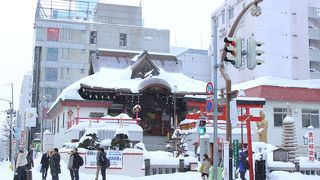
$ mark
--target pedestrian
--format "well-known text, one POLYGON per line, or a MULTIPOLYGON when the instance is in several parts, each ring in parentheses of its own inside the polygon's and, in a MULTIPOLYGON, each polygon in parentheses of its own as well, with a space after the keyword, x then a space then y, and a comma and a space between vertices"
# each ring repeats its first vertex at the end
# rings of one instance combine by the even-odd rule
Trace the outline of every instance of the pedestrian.
POLYGON ((246 180, 245 176, 247 168, 248 169, 250 169, 250 166, 243 152, 239 152, 239 168, 240 176, 241 180, 246 180))
POLYGON ((100 148, 98 148, 98 152, 96 157, 97 167, 96 172, 96 176, 95 180, 98 180, 99 179, 99 175, 101 167, 100 164, 99 160, 100 154, 101 153, 100 148))
POLYGON ((15 166, 18 176, 18 180, 25 180, 24 176, 24 172, 26 168, 27 162, 27 153, 28 153, 21 144, 19 147, 19 152, 18 152, 15 166))
POLYGON ((50 171, 52 176, 52 180, 59 180, 59 174, 61 173, 60 164, 60 153, 59 155, 58 150, 59 149, 55 148, 54 149, 51 153, 49 164, 50 168, 50 171))
POLYGON ((71 180, 79 180, 79 170, 80 166, 84 165, 83 164, 83 160, 81 156, 79 155, 78 150, 77 148, 74 148, 70 156, 69 160, 68 167, 70 170, 70 172, 71 180))
POLYGON ((40 171, 42 174, 42 180, 46 180, 48 168, 49 168, 49 156, 50 150, 47 150, 42 156, 40 164, 41 164, 41 168, 40 171))
MULTIPOLYGON (((97 166, 100 166, 101 176, 102 174, 102 180, 106 180, 106 167, 107 169, 110 165, 110 162, 108 158, 107 159, 106 155, 104 151, 104 148, 100 148, 98 149, 97 160, 97 166)), ((98 180, 98 175, 96 175, 96 180, 98 180)))
POLYGON ((209 175, 210 162, 209 158, 207 154, 204 154, 203 157, 203 162, 200 168, 200 171, 202 179, 204 180, 208 179, 209 175))
POLYGON ((26 169, 29 170, 33 167, 34 167, 33 156, 33 147, 34 146, 30 145, 30 150, 28 151, 27 158, 27 162, 26 169))

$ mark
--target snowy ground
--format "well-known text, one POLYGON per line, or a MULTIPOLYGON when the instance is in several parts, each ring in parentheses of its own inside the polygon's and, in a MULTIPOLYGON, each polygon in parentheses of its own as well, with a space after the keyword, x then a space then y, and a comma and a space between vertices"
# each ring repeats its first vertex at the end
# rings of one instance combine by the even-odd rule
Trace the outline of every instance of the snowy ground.
MULTIPOLYGON (((144 177, 132 177, 117 175, 107 175, 107 179, 110 180, 169 180, 167 179, 174 180, 201 180, 200 173, 196 172, 188 172, 184 173, 178 173, 170 174, 156 175, 144 177)), ((275 171, 271 173, 270 172, 268 180, 282 180, 286 179, 295 180, 319 180, 320 176, 317 176, 303 175, 300 173, 289 173, 281 171, 275 171)), ((5 161, 1 162, 0 163, 0 170, 1 180, 9 180, 13 179, 13 172, 9 169, 10 163, 5 161)), ((39 167, 40 157, 34 160, 35 167, 33 169, 33 180, 41 180, 41 173, 37 170, 39 167)), ((65 163, 61 161, 62 174, 59 175, 60 179, 65 180, 70 179, 69 171, 67 169, 65 163)), ((80 179, 94 179, 95 175, 94 174, 90 174, 80 173, 80 179)), ((48 170, 48 175, 47 180, 51 179, 51 176, 48 170)), ((101 175, 100 178, 101 180, 101 175)))

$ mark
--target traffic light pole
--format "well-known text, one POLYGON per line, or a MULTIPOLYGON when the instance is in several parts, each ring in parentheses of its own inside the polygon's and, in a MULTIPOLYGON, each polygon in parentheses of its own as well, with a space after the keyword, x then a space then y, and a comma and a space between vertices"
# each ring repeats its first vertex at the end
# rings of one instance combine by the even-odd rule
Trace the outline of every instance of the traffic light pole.
MULTIPOLYGON (((224 68, 223 62, 226 56, 227 52, 223 51, 221 58, 221 64, 219 69, 225 81, 226 85, 226 126, 227 130, 226 137, 226 141, 229 141, 229 147, 230 151, 229 156, 229 180, 232 180, 232 135, 231 130, 230 115, 230 111, 231 91, 231 80, 228 74, 224 73, 225 69, 224 68)), ((238 25, 241 19, 249 8, 253 5, 257 5, 264 0, 254 0, 254 2, 252 2, 245 7, 243 9, 234 22, 228 34, 228 37, 233 37, 233 36, 238 25)), ((228 47, 229 43, 225 43, 224 49, 228 47)), ((252 171, 252 165, 251 163, 250 174, 252 171)), ((251 174, 250 176, 250 180, 254 180, 252 179, 251 178, 251 174)))
POLYGON ((213 103, 214 107, 213 112, 214 110, 214 116, 213 122, 214 120, 213 133, 213 142, 214 140, 213 149, 214 155, 213 159, 214 167, 214 180, 217 180, 218 174, 217 175, 218 161, 218 157, 217 140, 218 136, 217 131, 217 113, 218 115, 217 108, 217 71, 218 67, 217 60, 217 23, 216 19, 212 19, 213 27, 213 62, 214 78, 213 83, 214 81, 214 86, 213 84, 214 90, 213 92, 214 96, 213 103))

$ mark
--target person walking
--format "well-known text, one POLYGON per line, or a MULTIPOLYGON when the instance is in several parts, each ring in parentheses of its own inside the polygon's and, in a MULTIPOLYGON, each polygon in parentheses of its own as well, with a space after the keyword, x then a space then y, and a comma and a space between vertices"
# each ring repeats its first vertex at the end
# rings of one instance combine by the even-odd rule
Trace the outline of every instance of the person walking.
POLYGON ((239 152, 239 168, 240 176, 241 180, 246 180, 245 176, 247 168, 248 169, 250 169, 250 166, 243 152, 239 152))
POLYGON ((101 169, 100 162, 99 160, 101 152, 99 147, 98 149, 98 152, 96 157, 97 167, 96 172, 96 176, 95 180, 98 180, 99 178, 99 174, 101 169))
POLYGON ((32 145, 30 145, 30 150, 28 151, 27 158, 27 162, 26 169, 29 170, 33 167, 34 167, 33 156, 33 150, 34 150, 32 145))
POLYGON ((203 162, 200 168, 200 171, 202 179, 204 180, 208 179, 209 175, 210 162, 209 158, 207 154, 204 154, 203 157, 203 162))
POLYGON ((70 154, 69 164, 68 162, 68 167, 70 170, 71 180, 79 180, 79 170, 80 166, 84 165, 83 164, 83 160, 81 156, 79 155, 78 150, 77 148, 74 148, 71 155, 70 154))
POLYGON ((49 164, 50 166, 50 171, 52 176, 52 180, 59 180, 59 174, 61 173, 60 164, 60 153, 59 155, 58 150, 59 149, 55 148, 54 149, 51 153, 49 164))
POLYGON ((26 168, 27 162, 27 153, 28 153, 21 144, 19 147, 19 152, 18 152, 15 166, 18 176, 18 180, 25 180, 24 176, 24 172, 26 168))
POLYGON ((41 163, 41 167, 40 171, 42 174, 42 180, 46 180, 48 168, 49 168, 49 156, 50 150, 47 150, 46 153, 43 154, 41 160, 40 165, 41 163))
MULTIPOLYGON (((102 174, 102 180, 106 180, 106 167, 107 169, 110 165, 110 161, 109 163, 107 162, 108 160, 104 151, 104 148, 100 148, 98 149, 97 162, 98 166, 100 166, 101 176, 102 174)), ((96 178, 97 180, 97 177, 96 178)))

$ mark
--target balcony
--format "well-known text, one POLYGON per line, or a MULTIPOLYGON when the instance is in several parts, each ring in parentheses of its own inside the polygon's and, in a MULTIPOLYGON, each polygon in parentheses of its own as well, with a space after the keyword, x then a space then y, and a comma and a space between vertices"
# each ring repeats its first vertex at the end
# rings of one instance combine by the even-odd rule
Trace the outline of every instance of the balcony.
POLYGON ((314 49, 309 49, 309 57, 310 61, 316 61, 320 62, 320 50, 314 49))

